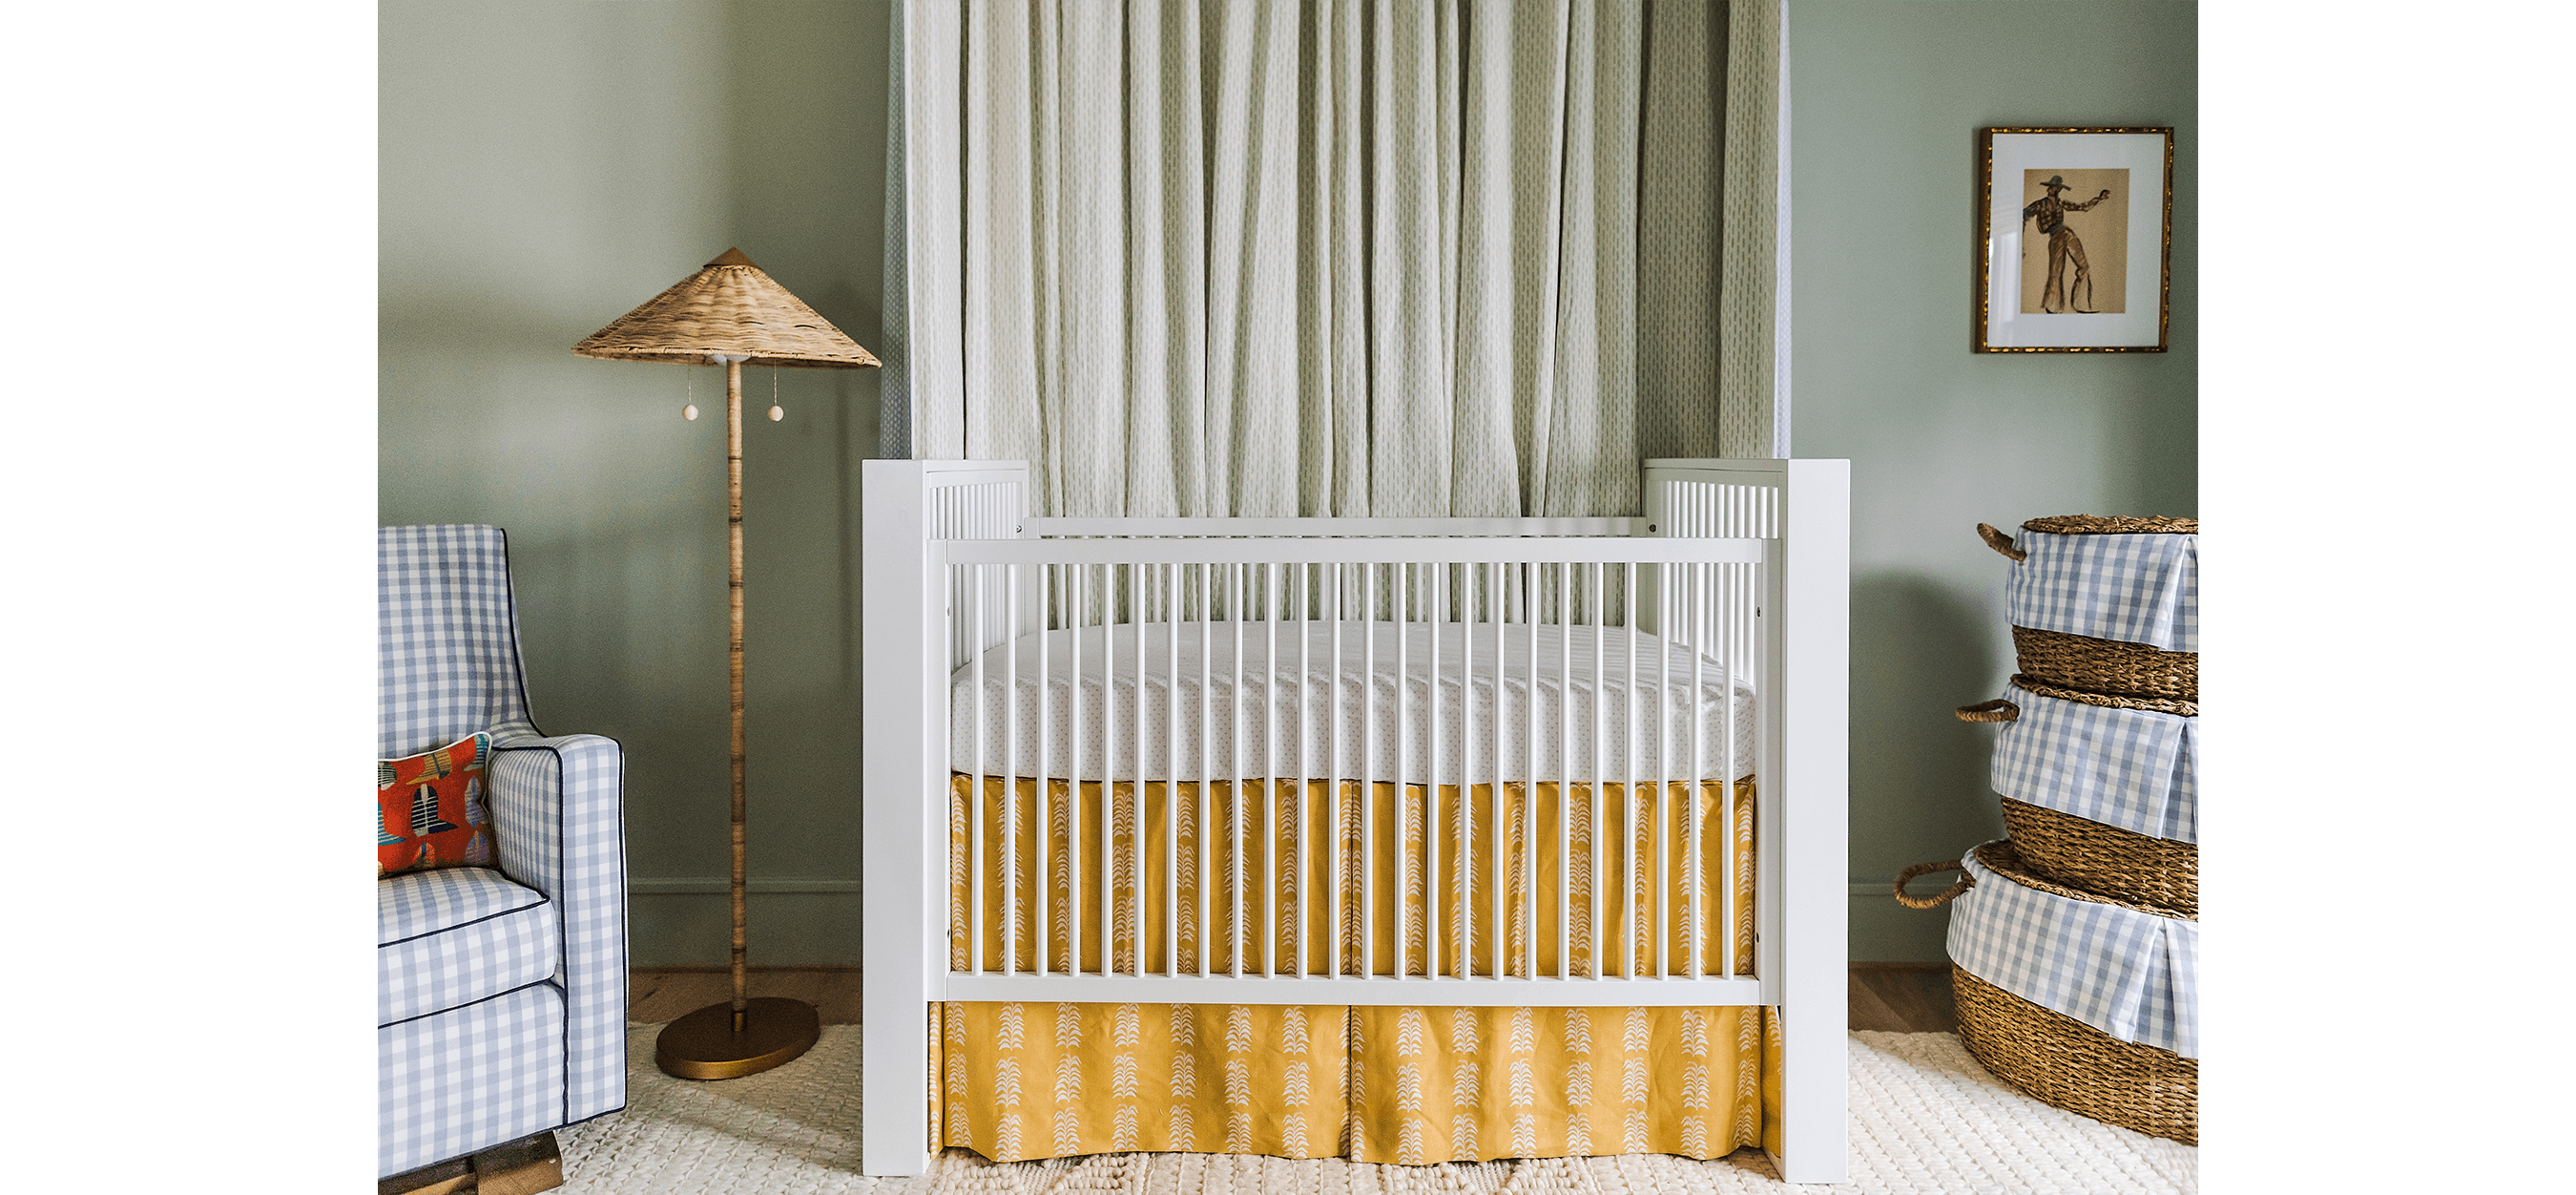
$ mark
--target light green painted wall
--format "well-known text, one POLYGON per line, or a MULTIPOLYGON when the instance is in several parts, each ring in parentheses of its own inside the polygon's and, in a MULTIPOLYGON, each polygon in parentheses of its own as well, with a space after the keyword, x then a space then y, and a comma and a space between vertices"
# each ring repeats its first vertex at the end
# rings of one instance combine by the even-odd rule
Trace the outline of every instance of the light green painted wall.
MULTIPOLYGON (((2068 513, 2197 515, 2196 6, 2176 0, 1791 0, 1794 454, 1854 461, 1851 876, 1879 886, 1906 864, 1950 857, 2003 831, 1985 775, 1994 729, 1956 722, 1952 708, 1998 695, 2011 671, 2011 646, 2000 602, 2006 564, 1976 540, 1973 525, 2068 513), (1975 130, 1999 125, 2173 125, 2177 138, 2171 350, 2163 354, 1975 354, 1968 351, 1975 130)), ((1852 898, 1851 953, 1856 960, 1940 961, 1946 914, 1904 910, 1878 891, 1852 898)))
MULTIPOLYGON (((727 776, 724 435, 719 371, 574 358, 568 347, 734 245, 862 345, 878 347, 888 9, 884 0, 405 1, 380 6, 380 522, 490 522, 510 532, 530 700, 544 730, 612 735, 627 749, 627 830, 639 965, 724 961, 727 776), (709 893, 660 893, 690 879, 709 893), (700 420, 679 417, 694 388, 700 420)), ((777 371, 786 421, 768 422, 772 376, 757 369, 746 376, 745 518, 753 956, 761 964, 858 962, 858 462, 876 445, 876 371, 777 371), (821 892, 757 894, 764 879, 821 892)))
MULTIPOLYGON (((863 344, 878 347, 887 14, 885 0, 550 0, 527 4, 415 0, 380 7, 380 522, 488 521, 511 531, 532 700, 541 727, 617 736, 629 750, 628 830, 638 964, 722 961, 726 934, 722 423, 679 419, 682 402, 720 403, 716 371, 575 359, 569 345, 734 245, 863 344)), ((1795 453, 1855 461, 1852 877, 1870 882, 2001 832, 1982 776, 1992 731, 1954 722, 1949 709, 1999 692, 2011 656, 1998 602, 2003 571, 1969 528, 2058 512, 2195 514, 2195 12, 2191 3, 2098 0, 1791 0, 1795 453), (2173 352, 2161 355, 1983 357, 1966 351, 1972 135, 1978 126, 2019 123, 2172 123, 2178 130, 2173 352)), ((877 373, 781 370, 786 422, 747 421, 748 635, 755 879, 805 891, 754 894, 753 958, 764 963, 857 962, 857 462, 874 451, 877 373)), ((1853 900, 1853 958, 1938 960, 1943 919, 1872 896, 1853 900)), ((752 372, 750 406, 765 409, 770 376, 752 372)))

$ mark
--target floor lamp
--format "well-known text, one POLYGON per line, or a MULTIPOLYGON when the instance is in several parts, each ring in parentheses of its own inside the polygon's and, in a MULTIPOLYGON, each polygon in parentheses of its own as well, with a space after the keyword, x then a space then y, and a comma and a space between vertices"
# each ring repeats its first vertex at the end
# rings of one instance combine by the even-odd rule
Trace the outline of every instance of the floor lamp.
MULTIPOLYGON (((765 274, 739 249, 730 249, 703 268, 574 346, 573 353, 592 357, 726 368, 731 798, 731 1001, 693 1011, 667 1025, 657 1041, 656 1060, 662 1070, 676 1077, 707 1080, 741 1077, 776 1067, 804 1053, 820 1036, 816 1008, 791 998, 747 998, 745 867, 745 767, 741 373, 743 365, 847 369, 878 366, 881 362, 765 274)), ((773 405, 771 419, 783 418, 773 405)))

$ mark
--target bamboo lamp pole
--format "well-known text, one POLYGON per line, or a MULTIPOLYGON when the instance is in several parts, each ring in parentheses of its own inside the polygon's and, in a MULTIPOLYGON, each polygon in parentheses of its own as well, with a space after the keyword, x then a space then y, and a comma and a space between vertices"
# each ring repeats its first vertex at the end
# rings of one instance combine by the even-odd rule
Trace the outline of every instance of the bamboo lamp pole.
POLYGON ((812 1006, 789 998, 750 998, 747 989, 747 745, 745 708, 741 370, 745 364, 806 368, 864 368, 881 363, 770 278, 738 249, 731 249, 689 277, 573 347, 576 355, 694 365, 721 364, 726 370, 729 675, 731 1001, 693 1011, 667 1025, 657 1042, 657 1065, 677 1077, 713 1080, 758 1073, 802 1055, 819 1037, 819 1016, 812 1006))

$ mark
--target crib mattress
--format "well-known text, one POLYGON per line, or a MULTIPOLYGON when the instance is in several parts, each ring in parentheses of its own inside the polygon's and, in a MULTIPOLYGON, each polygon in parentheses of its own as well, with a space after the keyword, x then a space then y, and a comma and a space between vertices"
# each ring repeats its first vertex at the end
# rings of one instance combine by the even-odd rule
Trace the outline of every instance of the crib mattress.
POLYGON ((968 662, 951 677, 951 768, 969 774, 1124 780, 1304 777, 1440 784, 1522 780, 1639 781, 1740 778, 1754 774, 1757 721, 1748 663, 1723 661, 1644 631, 1515 623, 1430 623, 1180 623, 1149 623, 1038 632, 986 651, 980 663, 968 662))

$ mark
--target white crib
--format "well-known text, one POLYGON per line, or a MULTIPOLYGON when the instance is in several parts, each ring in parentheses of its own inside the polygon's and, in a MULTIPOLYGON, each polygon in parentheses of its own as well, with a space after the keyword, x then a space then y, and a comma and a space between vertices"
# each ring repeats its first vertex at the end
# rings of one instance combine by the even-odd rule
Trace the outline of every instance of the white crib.
POLYGON ((1839 1182, 1844 1172, 1848 462, 1824 460, 1647 460, 1644 517, 1567 519, 1101 519, 1029 517, 1019 462, 869 461, 863 465, 865 714, 864 1160, 870 1175, 920 1174, 929 1159, 927 1004, 946 1000, 1490 1006, 1768 1005, 1778 1008, 1783 1036, 1780 1173, 1791 1182, 1839 1182), (1725 884, 1665 872, 1712 865, 1688 792, 1752 777, 1756 899, 1744 910, 1725 884), (1371 784, 1434 793, 1419 816, 1384 817, 1371 784), (1034 779, 1034 818, 981 794, 1034 779), (1625 843, 1605 851, 1604 791, 1616 788, 1625 843), (1016 891, 1028 853, 1054 893, 1016 891), (1083 807, 1083 783, 1133 791, 1083 807), (1134 823, 1162 818, 1158 847, 1134 823), (1533 843, 1553 837, 1550 877, 1533 843), (1476 817, 1492 829, 1477 860, 1476 817))

